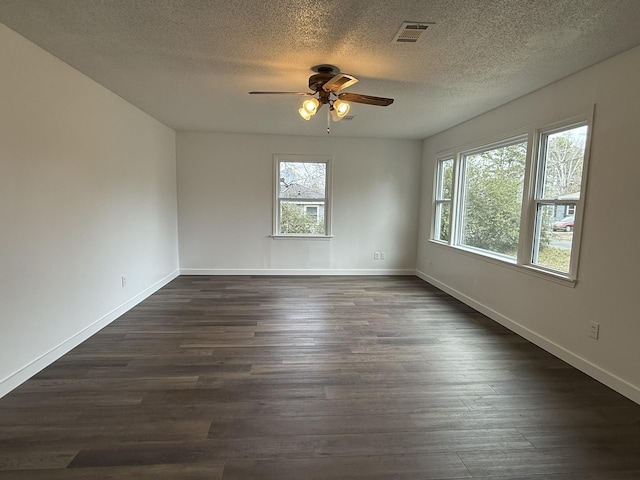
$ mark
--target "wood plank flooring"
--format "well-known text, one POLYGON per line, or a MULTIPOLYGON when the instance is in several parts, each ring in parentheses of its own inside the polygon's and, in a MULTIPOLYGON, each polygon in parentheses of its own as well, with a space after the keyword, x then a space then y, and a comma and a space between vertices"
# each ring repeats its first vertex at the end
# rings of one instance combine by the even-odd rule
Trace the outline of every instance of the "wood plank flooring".
POLYGON ((640 478, 640 407, 416 277, 181 277, 177 279, 11 393, 0 400, 0 479, 194 479, 221 480, 272 479, 282 480, 393 479, 631 480, 640 478))

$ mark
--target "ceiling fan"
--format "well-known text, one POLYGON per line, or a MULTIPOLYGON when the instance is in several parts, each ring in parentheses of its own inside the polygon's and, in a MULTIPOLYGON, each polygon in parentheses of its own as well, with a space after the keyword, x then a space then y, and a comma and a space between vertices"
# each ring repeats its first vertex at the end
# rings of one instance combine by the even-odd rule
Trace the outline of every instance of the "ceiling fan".
MULTIPOLYGON (((338 67, 331 65, 325 64, 311 67, 315 74, 309 77, 308 85, 311 92, 250 91, 249 94, 286 94, 307 96, 312 98, 304 100, 302 107, 298 110, 303 119, 308 120, 325 104, 329 105, 328 119, 330 117, 337 121, 344 117, 349 111, 350 107, 349 102, 380 106, 387 106, 393 103, 394 99, 353 93, 337 93, 359 81, 352 75, 341 73, 338 67)), ((329 125, 326 130, 329 134, 329 125)))

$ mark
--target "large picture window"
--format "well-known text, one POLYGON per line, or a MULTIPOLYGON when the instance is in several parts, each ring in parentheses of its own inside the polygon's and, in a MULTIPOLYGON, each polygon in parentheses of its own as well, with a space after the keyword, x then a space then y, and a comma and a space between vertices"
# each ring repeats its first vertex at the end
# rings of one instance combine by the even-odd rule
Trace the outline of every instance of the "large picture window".
POLYGON ((459 244, 466 246, 509 257, 515 258, 517 253, 520 229, 527 146, 526 138, 519 138, 502 145, 493 146, 474 152, 462 155, 463 177, 461 196, 460 235, 459 244))
POLYGON ((590 117, 586 115, 582 119, 563 122, 550 127, 539 128, 501 142, 448 154, 436 160, 432 240, 444 244, 534 270, 542 275, 549 274, 557 278, 575 281, 577 274, 579 237, 584 199, 590 117))
POLYGON ((274 229, 274 236, 306 236, 325 237, 330 235, 330 218, 329 203, 330 181, 330 157, 282 155, 276 155, 274 160, 275 176, 274 229))

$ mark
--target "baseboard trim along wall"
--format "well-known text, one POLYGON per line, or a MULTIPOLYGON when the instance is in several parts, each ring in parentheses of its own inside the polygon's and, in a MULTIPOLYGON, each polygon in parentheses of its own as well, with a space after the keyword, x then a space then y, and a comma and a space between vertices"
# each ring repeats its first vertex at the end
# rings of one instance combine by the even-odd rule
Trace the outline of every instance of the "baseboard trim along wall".
POLYGON ((392 269, 388 270, 376 269, 293 269, 283 270, 261 269, 184 269, 174 272, 160 280, 46 353, 11 375, 0 381, 0 399, 8 393, 131 309, 180 275, 198 275, 267 276, 272 275, 327 276, 368 275, 376 276, 395 275, 393 276, 413 275, 440 289, 557 357, 635 402, 640 404, 640 388, 637 387, 555 343, 441 282, 423 272, 409 269, 392 269))
POLYGON ((141 302, 179 276, 179 272, 175 271, 165 277, 105 315, 72 336, 60 344, 11 375, 0 381, 0 398, 19 386, 33 376, 102 329, 141 302))
POLYGON ((358 276, 415 276, 417 272, 413 269, 209 269, 187 268, 179 270, 181 275, 190 275, 245 276, 347 276, 351 275, 358 276))
POLYGON ((428 283, 438 288, 497 322, 517 334, 607 386, 635 402, 640 404, 640 389, 632 384, 604 369, 577 355, 561 346, 495 311, 428 275, 420 271, 416 271, 417 276, 428 283))

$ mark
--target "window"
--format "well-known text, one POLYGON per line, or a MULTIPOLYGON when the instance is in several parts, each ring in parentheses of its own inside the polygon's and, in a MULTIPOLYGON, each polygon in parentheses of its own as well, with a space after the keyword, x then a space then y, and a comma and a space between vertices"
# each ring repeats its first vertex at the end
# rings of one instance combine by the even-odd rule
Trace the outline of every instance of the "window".
POLYGON ((307 216, 317 222, 320 217, 319 218, 319 214, 318 209, 322 207, 321 206, 315 205, 304 205, 304 211, 307 216))
POLYGON ((453 176, 454 161, 452 157, 438 160, 436 180, 435 199, 435 211, 434 236, 437 240, 448 241, 450 237, 450 233, 452 204, 453 176))
POLYGON ((517 254, 520 229, 527 146, 526 138, 519 138, 504 144, 490 147, 474 152, 462 155, 463 177, 461 196, 460 235, 459 244, 515 259, 517 254))
POLYGON ((275 236, 303 236, 326 237, 330 235, 329 195, 330 189, 330 157, 323 156, 295 155, 276 155, 274 160, 275 168, 274 235, 275 236))
POLYGON ((571 258, 577 206, 581 195, 587 133, 587 126, 583 124, 540 133, 536 189, 534 198, 535 212, 535 231, 533 245, 532 264, 567 274, 571 272, 571 258))
POLYGON ((572 282, 576 279, 580 227, 585 185, 590 116, 556 124, 552 127, 531 130, 528 134, 510 138, 501 142, 449 154, 436 160, 432 237, 433 241, 509 263, 517 268, 524 267, 538 274, 572 282))

